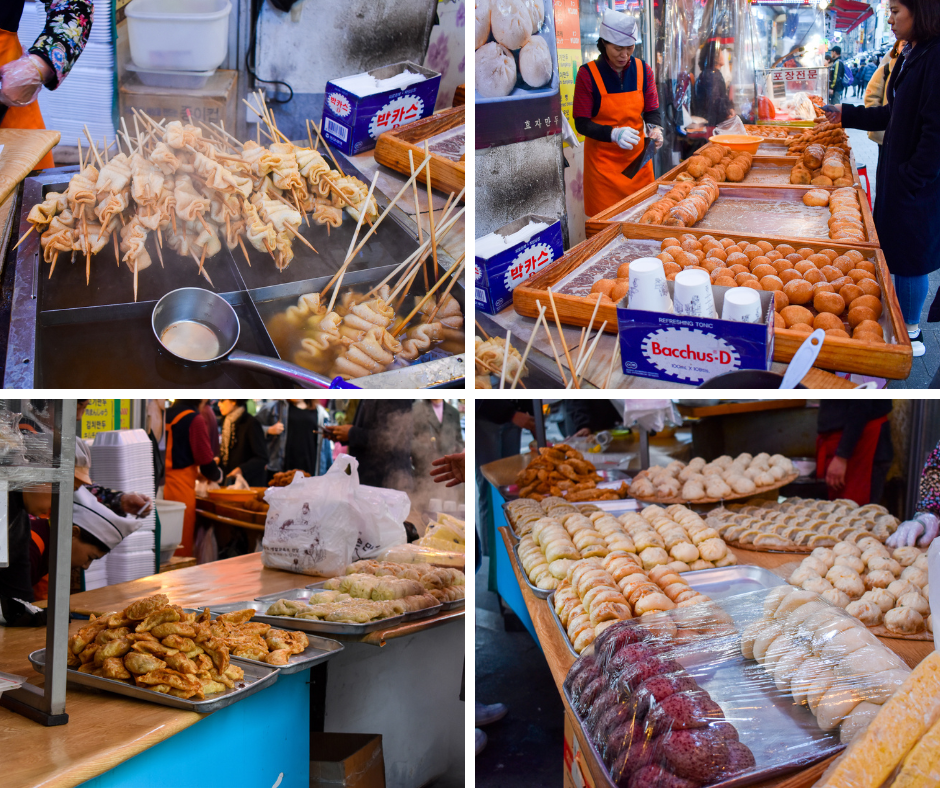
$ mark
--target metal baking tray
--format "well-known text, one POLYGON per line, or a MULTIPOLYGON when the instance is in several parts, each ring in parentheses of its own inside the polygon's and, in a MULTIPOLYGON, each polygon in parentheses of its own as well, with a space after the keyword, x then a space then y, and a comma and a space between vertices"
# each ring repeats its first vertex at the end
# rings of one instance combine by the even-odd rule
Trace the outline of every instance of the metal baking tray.
MULTIPOLYGON (((70 667, 67 671, 67 682, 80 685, 183 710, 201 713, 210 713, 226 707, 271 685, 277 680, 279 671, 277 667, 235 657, 231 657, 231 662, 239 665, 244 671, 243 685, 208 697, 204 700, 188 700, 157 692, 115 680, 78 672, 70 667)), ((45 660, 45 647, 31 653, 28 658, 35 670, 44 674, 45 660)))
MULTIPOLYGON (((68 254, 61 255, 51 281, 48 265, 43 262, 36 232, 8 257, 15 270, 4 381, 4 388, 45 388, 110 385, 138 388, 157 385, 285 388, 287 380, 228 364, 184 366, 162 351, 153 334, 149 319, 157 300, 170 291, 183 286, 209 288, 208 282, 197 274, 196 261, 180 257, 164 243, 162 267, 150 245, 153 263, 139 278, 138 301, 133 302, 132 277, 123 265, 117 272, 111 243, 91 260, 91 283, 86 287, 84 258, 71 263, 68 254), (123 342, 113 343, 115 332, 120 332, 123 342)), ((226 248, 206 263, 215 291, 233 305, 242 327, 236 349, 276 358, 280 356, 267 324, 273 315, 294 304, 301 294, 321 291, 344 260, 356 225, 347 216, 341 227, 326 233, 326 227, 302 225, 301 232, 319 250, 317 256, 300 242, 294 244, 295 258, 287 269, 279 273, 270 258, 247 246, 252 264, 248 266, 240 250, 233 253, 226 248)), ((410 222, 396 205, 350 266, 342 285, 369 289, 390 274, 419 244, 405 225, 410 222)), ((353 381, 357 386, 373 388, 407 388, 463 386, 464 354, 451 355, 434 348, 411 365, 353 381)), ((19 236, 27 232, 27 212, 50 191, 64 191, 77 166, 51 169, 24 181, 19 217, 19 236)), ((463 281, 450 291, 466 314, 463 281)), ((442 249, 437 258, 442 273, 454 262, 442 249)), ((425 292, 416 279, 410 295, 425 292)), ((388 202, 377 194, 380 211, 388 202)))
POLYGON ((445 612, 456 609, 461 608, 465 608, 466 599, 465 597, 460 599, 444 602, 441 603, 441 612, 445 612))
MULTIPOLYGON (((450 608, 444 608, 444 603, 439 602, 437 605, 421 610, 409 612, 397 617, 393 617, 397 621, 406 622, 418 619, 426 618, 450 608)), ((319 581, 305 587, 305 590, 314 591, 326 590, 323 585, 328 581, 319 581)), ((393 619, 383 619, 386 621, 393 619)))
POLYGON ((414 620, 433 616, 441 612, 441 604, 423 610, 370 622, 363 624, 318 621, 281 616, 267 615, 265 612, 272 602, 282 599, 295 598, 288 595, 304 589, 299 589, 294 591, 278 595, 272 600, 254 600, 218 605, 209 605, 213 617, 219 614, 252 607, 257 613, 252 620, 267 623, 280 628, 298 630, 307 633, 322 633, 358 637, 390 626, 394 626, 414 620))
MULTIPOLYGON (((466 597, 460 599, 446 602, 440 602, 441 609, 440 612, 446 612, 454 609, 466 607, 465 606, 466 597)), ((307 586, 306 589, 311 591, 322 590, 323 584, 326 581, 321 581, 307 586)), ((414 617, 414 613, 405 614, 406 620, 413 620, 407 617, 410 616, 414 617)), ((421 613, 424 611, 415 611, 421 613)), ((421 618, 425 616, 417 616, 421 618)))
POLYGON ((547 600, 552 618, 556 626, 562 634, 565 643, 570 653, 575 657, 579 656, 568 636, 566 628, 560 620, 554 606, 554 591, 552 591, 547 598, 547 600))
MULTIPOLYGON (((735 725, 741 741, 753 751, 758 768, 752 773, 712 784, 708 788, 737 788, 766 780, 811 765, 844 749, 837 732, 823 732, 808 708, 795 704, 787 693, 780 691, 753 660, 746 660, 740 653, 739 634, 729 644, 724 638, 711 642, 712 648, 694 642, 681 646, 677 644, 675 658, 696 680, 722 708, 733 711, 726 719, 735 725)), ((764 596, 760 592, 718 601, 716 604, 730 614, 738 631, 762 617, 764 596)), ((605 778, 601 785, 607 788, 616 788, 580 718, 575 714, 588 746, 587 757, 592 758, 605 778)), ((566 686, 562 691, 570 707, 571 703, 566 686)))
MULTIPOLYGON (((244 657, 237 657, 248 662, 277 668, 282 674, 288 675, 308 669, 335 656, 344 649, 343 644, 331 639, 308 635, 309 646, 299 654, 294 654, 289 657, 288 664, 272 666, 263 662, 244 657)), ((202 612, 202 608, 184 608, 184 612, 202 612)), ((252 616, 252 621, 257 620, 256 616, 252 616)))
POLYGON ((545 600, 553 591, 553 589, 541 589, 532 584, 521 562, 518 551, 519 543, 517 540, 513 545, 513 549, 520 572, 526 584, 531 592, 537 597, 545 600))

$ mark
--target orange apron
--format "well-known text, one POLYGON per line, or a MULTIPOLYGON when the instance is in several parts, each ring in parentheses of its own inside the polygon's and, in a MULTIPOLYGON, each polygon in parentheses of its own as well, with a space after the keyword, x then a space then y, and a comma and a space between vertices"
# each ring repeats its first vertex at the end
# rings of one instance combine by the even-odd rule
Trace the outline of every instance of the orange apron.
MULTIPOLYGON (((844 488, 837 492, 833 488, 828 488, 829 499, 843 498, 852 500, 861 506, 870 503, 872 469, 874 457, 880 437, 882 427, 888 420, 888 415, 868 422, 847 464, 844 488)), ((834 457, 842 437, 842 431, 832 431, 817 436, 817 478, 825 480, 828 467, 834 457)))
MULTIPOLYGON (((34 600, 37 601, 46 600, 48 597, 48 586, 49 576, 46 574, 33 584, 34 600)), ((41 553, 45 552, 45 544, 42 538, 33 530, 30 531, 32 540, 37 546, 41 553)))
POLYGON ((195 464, 183 469, 172 468, 173 428, 181 419, 195 411, 187 410, 177 415, 166 428, 166 453, 164 499, 186 504, 184 518, 182 544, 174 555, 188 557, 193 555, 195 525, 196 521, 196 506, 195 483, 199 475, 199 468, 195 464))
POLYGON ((640 132, 640 138, 633 150, 625 150, 612 142, 602 142, 585 137, 584 193, 585 217, 592 217, 653 182, 655 178, 652 161, 648 162, 632 179, 622 174, 623 170, 641 154, 644 146, 644 124, 642 115, 645 107, 643 84, 645 65, 637 58, 633 58, 637 67, 637 91, 608 94, 595 60, 587 64, 601 97, 599 114, 591 119, 600 124, 622 127, 629 126, 640 132))
MULTIPOLYGON (((28 105, 21 107, 8 107, 5 116, 0 124, 0 128, 19 129, 46 129, 37 100, 28 105)), ((0 66, 4 65, 17 59, 23 54, 22 48, 15 32, 0 30, 0 66)), ((55 167, 51 151, 36 165, 36 169, 43 169, 55 167)))

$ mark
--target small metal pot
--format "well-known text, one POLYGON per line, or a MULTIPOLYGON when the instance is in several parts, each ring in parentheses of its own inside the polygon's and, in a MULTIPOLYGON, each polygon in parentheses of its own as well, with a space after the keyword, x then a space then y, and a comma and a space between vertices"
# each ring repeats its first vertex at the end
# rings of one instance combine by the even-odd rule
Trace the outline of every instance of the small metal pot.
POLYGON ((332 382, 329 378, 282 360, 234 350, 240 336, 240 323, 232 306, 223 298, 217 294, 201 288, 181 288, 168 293, 157 302, 152 314, 152 327, 156 340, 167 354, 182 364, 202 366, 221 362, 249 368, 286 378, 310 388, 329 389, 332 382), (206 338, 206 329, 214 335, 218 345, 217 353, 212 358, 189 358, 181 353, 179 348, 173 349, 164 342, 168 330, 179 329, 182 324, 196 324, 188 326, 196 334, 206 338))
MULTIPOLYGON (((783 379, 783 375, 772 371, 752 370, 737 370, 718 375, 699 385, 699 389, 779 389, 783 379)), ((797 384, 796 389, 805 389, 805 385, 797 384)))

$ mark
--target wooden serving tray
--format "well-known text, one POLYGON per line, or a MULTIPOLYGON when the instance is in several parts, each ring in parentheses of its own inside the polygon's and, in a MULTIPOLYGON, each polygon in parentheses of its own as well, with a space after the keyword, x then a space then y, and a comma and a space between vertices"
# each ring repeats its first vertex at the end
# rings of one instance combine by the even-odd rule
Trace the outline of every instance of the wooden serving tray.
MULTIPOLYGON (((465 125, 465 106, 456 106, 379 136, 374 155, 376 161, 407 176, 411 175, 409 156, 410 150, 416 167, 425 159, 424 141, 446 131, 465 125)), ((465 187, 465 161, 456 162, 431 152, 431 186, 445 193, 458 193, 465 187)))
MULTIPOLYGON (((818 368, 896 379, 906 379, 910 373, 912 362, 911 344, 882 250, 862 244, 849 245, 820 241, 810 241, 714 232, 716 238, 726 237, 751 242, 766 240, 776 245, 782 243, 798 244, 815 250, 830 249, 842 252, 857 248, 875 263, 877 281, 881 287, 887 323, 897 344, 877 344, 849 338, 827 337, 815 364, 818 368)), ((662 240, 691 230, 653 225, 610 224, 583 242, 514 290, 513 307, 518 314, 534 318, 538 316, 537 300, 550 309, 546 288, 556 284, 621 234, 628 239, 662 240)), ((596 303, 590 298, 555 292, 554 298, 560 320, 570 325, 588 326, 596 303)), ((789 362, 807 336, 790 329, 775 328, 774 362, 789 362)), ((616 307, 612 304, 601 304, 593 325, 598 327, 607 321, 607 332, 617 333, 616 307)))
POLYGON ((465 84, 461 84, 457 86, 452 103, 453 107, 461 106, 465 105, 465 84))
MULTIPOLYGON (((789 180, 791 170, 799 161, 798 157, 780 156, 757 156, 753 158, 752 168, 743 182, 726 181, 719 184, 719 189, 726 188, 756 188, 797 189, 806 191, 807 185, 791 184, 789 180), (755 182, 752 178, 755 169, 774 171, 780 180, 772 183, 755 182)), ((674 183, 679 175, 687 171, 689 163, 688 159, 659 178, 656 182, 665 183, 674 183)), ((852 156, 852 176, 854 180, 854 184, 859 186, 860 182, 854 160, 852 156)), ((832 191, 841 187, 830 186, 812 187, 832 191)))
MULTIPOLYGON (((655 182, 585 221, 586 236, 591 237, 609 224, 621 224, 632 227, 662 226, 639 224, 639 215, 633 217, 638 221, 627 221, 615 218, 651 199, 658 193, 664 196, 672 186, 668 183, 655 182)), ((747 187, 728 183, 719 185, 719 198, 709 210, 710 214, 723 197, 747 200, 759 200, 802 201, 802 195, 816 187, 799 185, 747 187)), ((855 186, 865 232, 865 241, 857 244, 858 248, 878 246, 878 238, 866 195, 860 186, 855 186)), ((747 234, 746 230, 738 226, 702 226, 707 217, 690 228, 663 227, 673 233, 691 233, 698 236, 706 234, 727 236, 733 233, 747 234)), ((766 235, 761 238, 774 243, 788 243, 794 239, 803 240, 805 236, 794 233, 783 235, 766 235)), ((827 208, 823 208, 827 223, 830 214, 827 208)), ((827 239, 818 238, 805 238, 813 242, 827 239)))
MULTIPOLYGON (((645 504, 671 505, 675 504, 684 505, 693 505, 717 503, 739 500, 768 493, 781 488, 792 482, 800 475, 797 471, 772 484, 759 487, 749 493, 741 494, 735 494, 721 498, 704 498, 692 500, 686 500, 680 496, 672 498, 642 498, 636 497, 635 500, 645 504)), ((725 540, 727 544, 735 545, 725 540)))

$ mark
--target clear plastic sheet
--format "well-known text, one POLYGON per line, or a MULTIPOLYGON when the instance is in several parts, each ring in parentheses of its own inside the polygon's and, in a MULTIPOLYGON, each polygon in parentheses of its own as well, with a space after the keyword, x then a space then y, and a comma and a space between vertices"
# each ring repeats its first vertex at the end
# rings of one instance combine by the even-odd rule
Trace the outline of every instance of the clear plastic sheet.
POLYGON ((612 785, 633 788, 693 788, 706 785, 743 786, 812 763, 838 751, 871 721, 894 691, 906 680, 911 670, 854 619, 810 592, 782 586, 615 623, 605 629, 572 666, 563 689, 612 785))
POLYGON ((465 155, 465 126, 459 126, 431 137, 427 140, 430 152, 456 162, 462 161, 465 155))
POLYGON ((375 556, 375 560, 406 564, 411 563, 427 563, 441 566, 462 568, 465 564, 465 554, 457 552, 440 550, 421 546, 414 544, 405 544, 391 547, 382 551, 375 556))
POLYGON ((627 239, 619 234, 616 238, 555 285, 552 292, 584 297, 588 296, 594 283, 601 279, 617 279, 617 269, 622 264, 643 257, 656 256, 660 251, 660 243, 656 241, 627 239))

